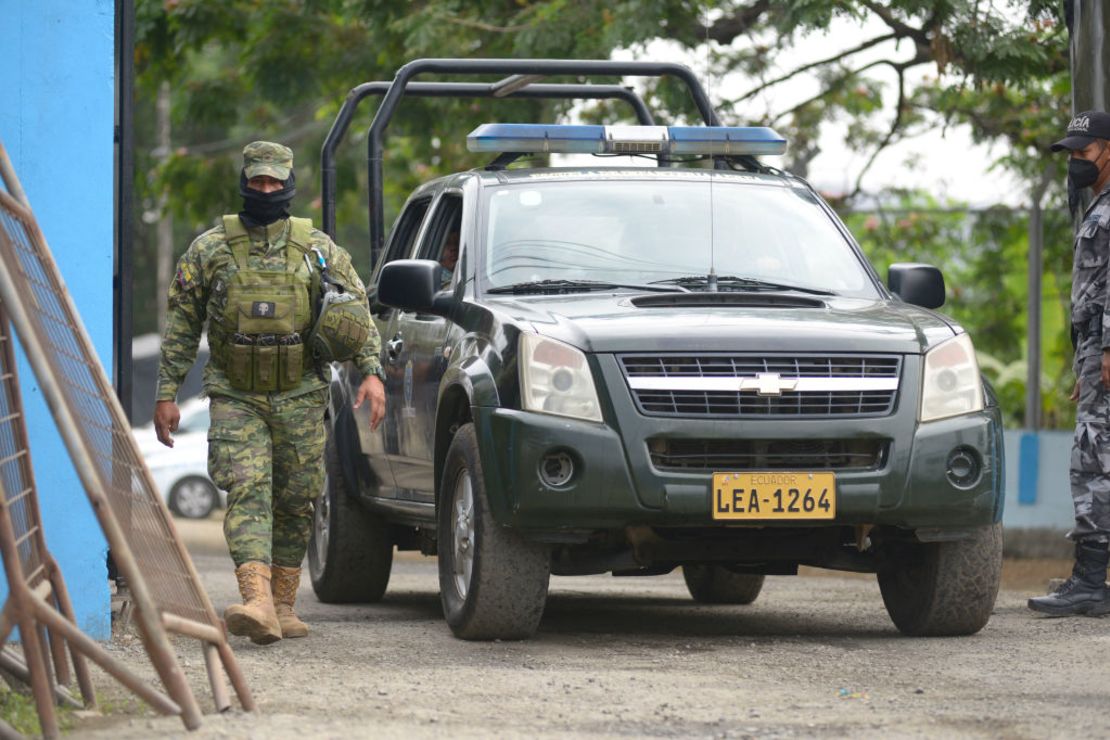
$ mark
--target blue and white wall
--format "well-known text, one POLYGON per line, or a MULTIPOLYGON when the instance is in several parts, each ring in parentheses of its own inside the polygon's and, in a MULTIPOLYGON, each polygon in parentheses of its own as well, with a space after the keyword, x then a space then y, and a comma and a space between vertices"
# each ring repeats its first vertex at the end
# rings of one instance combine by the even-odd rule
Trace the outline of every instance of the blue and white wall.
MULTIPOLYGON (((0 140, 7 150, 72 297, 106 370, 111 374, 113 295, 113 167, 115 6, 113 0, 0 0, 0 140)), ((110 638, 110 605, 105 562, 106 544, 29 365, 21 355, 19 369, 29 428, 31 450, 48 546, 63 571, 80 627, 96 639, 110 638)))
POLYGON ((1003 521, 1006 529, 1048 528, 1063 531, 1070 530, 1074 522, 1069 473, 1071 448, 1073 433, 1069 431, 1049 431, 1031 432, 1020 430, 1005 430, 1006 477, 1006 501, 1003 521))

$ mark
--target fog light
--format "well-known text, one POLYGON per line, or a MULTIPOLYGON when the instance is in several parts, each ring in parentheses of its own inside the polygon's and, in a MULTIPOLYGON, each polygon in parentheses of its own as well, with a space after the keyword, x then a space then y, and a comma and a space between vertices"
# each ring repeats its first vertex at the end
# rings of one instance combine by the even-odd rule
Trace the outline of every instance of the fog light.
POLYGON ((539 474, 543 483, 549 487, 558 488, 566 485, 573 477, 575 470, 574 459, 565 451, 550 452, 541 460, 539 474))
POLYGON ((956 447, 948 456, 946 473, 949 480, 954 486, 965 489, 974 487, 980 481, 982 470, 982 465, 980 457, 977 451, 968 447, 956 447))

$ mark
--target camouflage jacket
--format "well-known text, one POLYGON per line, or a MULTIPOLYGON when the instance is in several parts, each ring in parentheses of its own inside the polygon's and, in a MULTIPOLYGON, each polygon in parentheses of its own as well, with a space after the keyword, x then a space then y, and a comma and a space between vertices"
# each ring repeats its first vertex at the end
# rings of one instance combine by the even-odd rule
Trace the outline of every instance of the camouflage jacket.
POLYGON ((1102 353, 1102 349, 1110 346, 1110 299, 1107 295, 1108 285, 1108 262, 1110 258, 1110 186, 1095 197, 1086 211, 1075 235, 1072 276, 1071 311, 1072 326, 1077 335, 1075 361, 1077 368, 1083 358, 1102 353))
MULTIPOLYGON (((169 288, 167 317, 162 339, 156 400, 175 400, 178 389, 195 360, 200 338, 209 317, 223 316, 230 276, 238 269, 221 224, 196 238, 178 262, 176 275, 169 288)), ((248 229, 251 241, 248 262, 249 269, 284 270, 286 265, 286 245, 290 223, 284 219, 268 226, 248 229)), ((331 273, 340 283, 366 300, 365 289, 352 264, 349 254, 321 230, 311 229, 311 244, 325 255, 331 273)), ((204 390, 210 395, 245 397, 259 395, 232 389, 222 369, 211 358, 204 369, 204 390)), ((353 362, 365 376, 375 373, 380 366, 380 339, 372 323, 370 335, 353 362)), ((313 368, 308 367, 299 387, 285 392, 268 394, 275 399, 294 397, 324 388, 328 385, 313 368)), ((215 335, 209 334, 210 342, 219 341, 215 335)))

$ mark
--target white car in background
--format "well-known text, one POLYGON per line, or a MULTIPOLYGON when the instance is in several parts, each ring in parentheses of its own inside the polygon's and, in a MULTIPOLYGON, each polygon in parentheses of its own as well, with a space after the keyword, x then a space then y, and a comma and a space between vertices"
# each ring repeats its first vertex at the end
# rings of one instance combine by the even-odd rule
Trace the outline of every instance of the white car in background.
POLYGON ((140 452, 152 474, 155 483, 173 513, 186 518, 201 519, 208 517, 215 508, 226 506, 226 492, 219 490, 207 475, 207 434, 209 426, 209 399, 193 398, 181 404, 181 417, 172 448, 164 446, 158 441, 152 422, 133 429, 133 434, 140 452))

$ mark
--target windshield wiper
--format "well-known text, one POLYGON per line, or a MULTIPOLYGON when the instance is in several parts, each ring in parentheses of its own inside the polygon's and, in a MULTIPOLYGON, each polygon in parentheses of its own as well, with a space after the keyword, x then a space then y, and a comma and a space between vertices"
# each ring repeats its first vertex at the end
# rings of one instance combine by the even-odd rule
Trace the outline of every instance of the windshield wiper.
POLYGON ((669 287, 657 284, 628 283, 607 281, 586 280, 547 279, 543 280, 522 282, 509 285, 490 288, 486 292, 491 294, 506 293, 533 293, 571 291, 577 290, 588 291, 622 288, 655 292, 690 292, 689 289, 677 283, 669 287))
MULTIPOLYGON (((809 294, 830 296, 836 294, 832 291, 761 280, 757 279, 734 276, 716 276, 715 280, 718 285, 726 285, 732 288, 759 290, 783 290, 800 292, 809 294)), ((710 275, 690 275, 657 281, 651 284, 668 284, 682 286, 708 286, 710 282, 710 275)))

